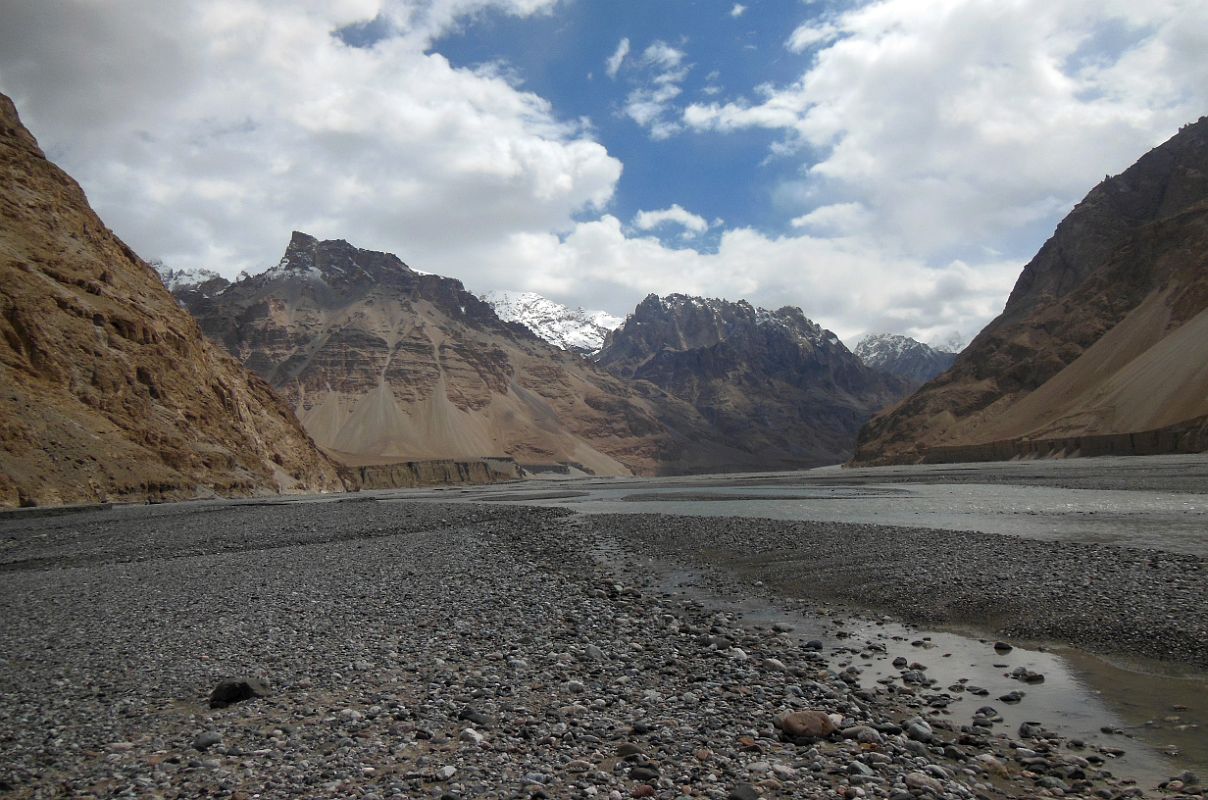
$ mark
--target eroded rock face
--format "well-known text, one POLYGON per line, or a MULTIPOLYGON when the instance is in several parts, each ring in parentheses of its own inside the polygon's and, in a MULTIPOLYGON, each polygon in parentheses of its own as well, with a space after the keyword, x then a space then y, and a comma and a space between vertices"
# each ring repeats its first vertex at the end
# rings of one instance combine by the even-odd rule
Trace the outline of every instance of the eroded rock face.
POLYGON ((810 466, 847 460, 859 427, 876 411, 906 394, 904 382, 866 368, 833 334, 807 319, 799 309, 787 307, 772 312, 746 303, 673 295, 663 298, 653 295, 646 298, 620 328, 610 335, 598 358, 600 364, 619 377, 648 382, 692 405, 730 440, 761 454, 767 465, 810 466))
POLYGON ((391 460, 456 459, 508 456, 525 466, 568 464, 595 474, 659 473, 703 466, 755 462, 751 454, 718 444, 719 434, 693 408, 649 386, 635 387, 538 338, 522 325, 501 321, 489 305, 465 290, 460 281, 414 271, 394 255, 360 249, 342 240, 322 241, 296 231, 279 265, 210 296, 182 297, 207 334, 284 394, 317 442, 344 463, 354 466, 391 460))
POLYGON ((1022 272, 1002 315, 990 323, 960 355, 952 368, 861 431, 855 462, 865 464, 1008 457, 1053 452, 1075 453, 1118 435, 1147 432, 1150 439, 1178 452, 1192 446, 1192 440, 1176 432, 1195 429, 1208 412, 1208 301, 1208 118, 1201 119, 1146 155, 1124 173, 1101 182, 1073 210, 1022 272))
POLYGON ((238 494, 341 488, 334 466, 320 454, 286 406, 270 388, 205 339, 194 320, 178 306, 154 272, 109 231, 90 208, 80 186, 45 157, 7 97, 0 99, 0 505, 40 505, 113 500, 192 497, 200 493, 238 494))

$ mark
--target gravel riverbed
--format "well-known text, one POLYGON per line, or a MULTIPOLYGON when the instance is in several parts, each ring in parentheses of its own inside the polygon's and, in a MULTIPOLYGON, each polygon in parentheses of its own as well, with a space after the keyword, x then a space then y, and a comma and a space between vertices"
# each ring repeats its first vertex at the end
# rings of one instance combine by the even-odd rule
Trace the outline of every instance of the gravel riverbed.
MULTIPOLYGON (((915 653, 905 651, 897 679, 862 680, 862 664, 897 656, 875 641, 823 648, 776 626, 755 626, 696 601, 664 593, 641 566, 654 552, 688 562, 777 547, 808 529, 747 520, 686 520, 651 516, 583 517, 548 509, 349 500, 331 502, 175 505, 0 521, 0 792, 12 797, 507 798, 939 798, 1204 796, 1194 775, 1173 776, 1160 790, 1111 775, 1113 748, 1066 740, 1033 724, 1005 730, 990 697, 949 710, 950 698, 977 687, 934 685, 915 653), (228 678, 262 680, 268 695, 210 709, 210 691, 228 678)), ((987 585, 1041 605, 1059 544, 1018 541, 1035 578, 1022 579, 1002 551, 975 560, 992 541, 943 539, 909 563, 875 529, 832 531, 833 545, 809 569, 831 576, 829 594, 875 570, 915 566, 899 582, 943 582, 943 557, 987 573, 987 585)), ((1163 579, 1132 584, 1140 614, 1186 589, 1202 612, 1202 574, 1180 561, 1158 559, 1152 570, 1163 579)), ((862 591, 849 599, 898 604, 912 593, 881 597, 862 591)), ((1122 584, 1134 579, 1133 555, 1120 550, 1122 584)))

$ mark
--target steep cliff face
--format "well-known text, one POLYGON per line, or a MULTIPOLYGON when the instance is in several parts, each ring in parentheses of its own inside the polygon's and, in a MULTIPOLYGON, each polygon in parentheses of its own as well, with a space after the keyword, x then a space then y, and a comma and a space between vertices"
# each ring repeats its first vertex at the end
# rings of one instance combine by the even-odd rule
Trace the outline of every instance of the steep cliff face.
POLYGON ((1127 171, 1096 186, 1066 218, 1023 271, 1002 313, 976 337, 951 368, 891 411, 873 420, 861 433, 856 463, 902 463, 938 457, 953 461, 964 448, 972 458, 992 442, 1001 455, 1078 450, 1077 444, 1046 449, 1035 443, 1048 440, 1067 440, 1187 427, 1188 422, 1208 414, 1208 190, 1208 118, 1203 118, 1143 157, 1127 171))
POLYGON ((490 307, 455 280, 413 271, 394 255, 359 249, 343 241, 323 241, 295 232, 279 265, 259 275, 242 279, 220 293, 185 300, 207 334, 281 391, 318 444, 343 462, 358 465, 376 460, 469 459, 506 454, 522 464, 577 463, 594 473, 610 475, 675 471, 734 458, 695 410, 649 387, 633 386, 538 338, 522 325, 502 322, 490 307))
POLYGON ((942 351, 903 335, 891 334, 874 334, 862 338, 857 344, 853 352, 865 366, 893 375, 903 380, 914 389, 950 368, 956 357, 956 353, 942 351))
POLYGON ((251 375, 205 339, 194 320, 178 306, 154 272, 109 231, 90 208, 80 186, 47 159, 21 123, 9 98, 0 99, 0 505, 40 505, 109 500, 192 497, 199 493, 239 494, 341 488, 334 466, 316 448, 285 405, 263 381, 251 375))
POLYGON ((646 298, 620 328, 610 335, 598 357, 600 364, 617 376, 650 383, 693 406, 730 441, 779 465, 814 465, 839 462, 850 456, 856 432, 872 413, 902 396, 907 388, 900 380, 868 369, 831 333, 807 319, 799 309, 787 307, 771 312, 746 303, 673 295, 663 298, 653 295, 646 298))

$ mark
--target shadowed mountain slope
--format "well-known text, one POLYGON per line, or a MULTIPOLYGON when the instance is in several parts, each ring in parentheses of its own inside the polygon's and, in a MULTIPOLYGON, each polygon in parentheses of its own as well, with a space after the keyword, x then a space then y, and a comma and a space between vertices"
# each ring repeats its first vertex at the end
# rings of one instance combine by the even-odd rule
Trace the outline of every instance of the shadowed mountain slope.
POLYGON ((597 360, 602 366, 620 377, 651 383, 691 405, 729 440, 761 454, 766 463, 782 466, 812 466, 842 462, 850 456, 856 432, 873 413, 904 395, 908 386, 897 378, 868 369, 831 333, 806 318, 799 308, 786 307, 772 312, 746 303, 675 295, 662 298, 650 294, 619 329, 610 334, 597 360))
POLYGON ((1208 449, 1208 118, 1202 118, 1150 152, 1122 174, 1102 181, 1075 207, 1023 271, 1001 315, 989 324, 958 358, 953 367, 887 413, 872 420, 861 433, 856 464, 907 463, 922 460, 973 460, 1039 454, 1184 452, 1208 449))

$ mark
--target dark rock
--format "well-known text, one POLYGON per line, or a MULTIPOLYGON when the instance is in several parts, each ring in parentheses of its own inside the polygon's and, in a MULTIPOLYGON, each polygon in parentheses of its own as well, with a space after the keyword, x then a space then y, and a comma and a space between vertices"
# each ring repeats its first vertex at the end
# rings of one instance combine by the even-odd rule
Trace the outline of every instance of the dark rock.
POLYGON ((215 686, 209 698, 209 704, 211 709, 218 709, 254 698, 265 697, 269 696, 270 692, 268 685, 262 680, 255 678, 248 678, 224 681, 215 686))
POLYGON ((728 800, 758 800, 760 795, 757 789, 753 786, 749 784, 743 783, 735 786, 729 793, 728 800))

